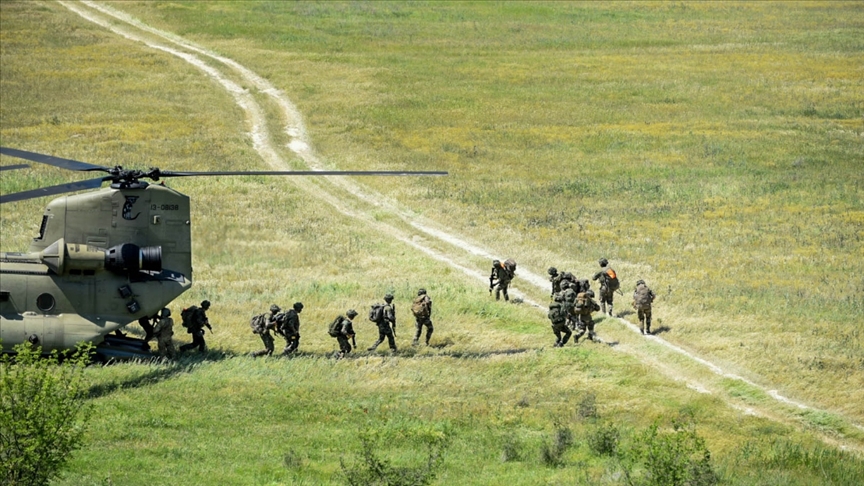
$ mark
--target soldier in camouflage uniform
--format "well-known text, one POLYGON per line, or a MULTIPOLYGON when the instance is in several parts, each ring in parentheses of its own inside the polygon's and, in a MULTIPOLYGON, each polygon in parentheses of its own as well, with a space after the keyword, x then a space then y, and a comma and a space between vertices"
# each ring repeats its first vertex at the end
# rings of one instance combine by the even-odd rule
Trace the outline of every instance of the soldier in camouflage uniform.
POLYGON ((186 331, 192 335, 193 342, 180 347, 180 351, 184 351, 198 347, 199 352, 206 352, 206 343, 204 339, 204 327, 209 328, 212 334, 212 328, 206 313, 210 306, 210 302, 204 299, 199 307, 194 310, 189 327, 186 331))
POLYGON ((577 315, 577 327, 578 331, 574 337, 574 342, 578 343, 579 339, 588 331, 588 339, 594 341, 596 337, 594 330, 594 322, 591 313, 601 310, 600 306, 593 300, 594 292, 590 290, 577 296, 577 304, 573 307, 577 315))
POLYGON ((299 313, 301 313, 304 307, 302 303, 296 301, 290 310, 281 315, 277 325, 277 332, 283 336, 286 341, 286 345, 283 350, 282 355, 288 355, 294 352, 298 349, 300 336, 299 330, 300 326, 299 313))
POLYGON ((355 334, 353 327, 353 318, 359 314, 353 309, 349 309, 344 316, 338 316, 331 327, 330 333, 331 337, 336 337, 340 350, 337 356, 339 358, 345 357, 350 353, 352 349, 350 341, 354 338, 355 334))
POLYGON ((636 286, 633 297, 633 306, 637 313, 640 324, 640 332, 643 334, 651 334, 652 303, 656 296, 652 290, 648 288, 644 281, 640 279, 636 282, 636 286))
POLYGON ((252 356, 269 356, 273 354, 274 350, 274 339, 269 330, 276 329, 277 321, 281 308, 277 305, 274 304, 270 306, 270 312, 265 316, 264 327, 260 328, 258 333, 264 344, 265 349, 252 353, 252 356))
POLYGON ((425 342, 428 347, 431 336, 434 330, 431 319, 432 305, 432 300, 428 295, 426 289, 420 288, 418 291, 417 296, 412 303, 412 313, 415 318, 415 334, 412 342, 412 346, 418 346, 424 325, 427 328, 425 342))
POLYGON ((574 290, 571 281, 565 279, 562 283, 562 290, 560 293, 562 305, 562 309, 567 317, 565 324, 572 330, 575 330, 577 322, 577 318, 573 314, 573 309, 576 300, 577 294, 574 290))
POLYGON ((152 336, 157 339, 158 351, 159 356, 174 359, 176 356, 176 351, 173 342, 173 318, 170 317, 172 312, 167 308, 163 308, 160 318, 152 330, 152 336))
POLYGON ((568 313, 565 308, 565 304, 561 293, 557 293, 553 295, 553 302, 550 303, 548 315, 551 322, 552 330, 556 337, 556 341, 553 347, 563 347, 567 342, 571 335, 571 331, 568 327, 568 313), (564 335, 562 339, 562 332, 564 335))
POLYGON ((550 276, 551 287, 552 285, 550 297, 554 298, 555 294, 561 291, 562 276, 555 267, 549 267, 547 272, 550 276))
POLYGON ((608 315, 612 317, 613 309, 614 293, 617 288, 612 283, 613 278, 617 284, 617 274, 611 267, 606 258, 602 258, 597 261, 602 269, 593 276, 593 280, 597 281, 601 284, 600 293, 601 309, 603 313, 607 313, 607 303, 608 305, 608 315))
POLYGON ((393 352, 397 351, 394 334, 396 323, 395 306, 392 305, 393 295, 388 293, 384 297, 385 305, 377 304, 383 308, 378 314, 378 319, 375 323, 378 328, 379 334, 378 340, 370 347, 366 350, 373 351, 383 342, 386 336, 390 348, 393 352))
POLYGON ((496 300, 500 300, 500 296, 503 292, 504 300, 509 302, 508 287, 514 276, 505 266, 502 262, 496 259, 492 263, 492 268, 490 276, 490 294, 494 287, 495 290, 495 296, 496 300))

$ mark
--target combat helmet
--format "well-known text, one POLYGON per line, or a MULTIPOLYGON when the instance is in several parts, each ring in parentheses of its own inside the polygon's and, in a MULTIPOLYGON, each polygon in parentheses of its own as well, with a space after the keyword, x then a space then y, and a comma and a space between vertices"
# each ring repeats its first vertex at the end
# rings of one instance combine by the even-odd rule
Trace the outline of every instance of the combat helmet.
POLYGON ((589 298, 593 298, 595 295, 593 291, 594 290, 587 290, 585 293, 585 295, 589 298))
POLYGON ((607 266, 609 262, 608 261, 606 258, 600 258, 598 261, 599 265, 602 266, 607 266))
POLYGON ((349 309, 346 313, 346 316, 350 319, 352 319, 358 315, 357 311, 353 309, 349 309))
POLYGON ((425 295, 427 292, 425 288, 420 288, 417 293, 419 297, 419 295, 425 295))
POLYGON ((392 301, 394 297, 392 294, 388 293, 384 295, 383 299, 388 303, 392 301))
POLYGON ((549 267, 547 271, 548 274, 551 275, 557 275, 558 271, 556 267, 549 267))
POLYGON ((645 281, 641 279, 640 279, 639 280, 638 279, 636 283, 637 287, 639 285, 644 285, 645 283, 645 281))
POLYGON ((161 313, 161 317, 164 318, 170 317, 171 316, 171 312, 169 308, 163 308, 161 313))
POLYGON ((304 307, 304 306, 301 302, 297 302, 293 304, 293 309, 297 312, 301 312, 304 307))
POLYGON ((206 310, 209 309, 209 308, 211 304, 209 300, 205 300, 201 302, 201 307, 206 310))
POLYGON ((270 306, 270 312, 273 314, 279 313, 281 310, 281 309, 278 305, 274 304, 270 306))

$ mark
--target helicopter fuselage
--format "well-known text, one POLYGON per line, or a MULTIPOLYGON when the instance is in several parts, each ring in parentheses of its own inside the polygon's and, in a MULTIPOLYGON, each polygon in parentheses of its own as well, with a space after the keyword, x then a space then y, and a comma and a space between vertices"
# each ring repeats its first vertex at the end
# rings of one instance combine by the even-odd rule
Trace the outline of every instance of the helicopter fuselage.
POLYGON ((190 207, 188 197, 163 185, 142 183, 119 185, 93 192, 57 198, 48 205, 44 213, 39 236, 34 239, 27 253, 0 253, 0 339, 4 351, 10 351, 17 343, 28 342, 42 346, 43 351, 70 349, 83 340, 99 345, 105 335, 142 317, 155 315, 192 285, 190 207))

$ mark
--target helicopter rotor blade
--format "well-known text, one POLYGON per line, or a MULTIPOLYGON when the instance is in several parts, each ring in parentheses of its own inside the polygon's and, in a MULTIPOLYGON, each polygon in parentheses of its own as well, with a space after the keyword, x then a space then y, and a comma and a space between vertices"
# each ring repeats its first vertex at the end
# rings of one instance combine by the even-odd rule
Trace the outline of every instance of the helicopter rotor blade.
POLYGON ((52 156, 5 147, 0 147, 0 154, 15 157, 75 171, 109 171, 109 168, 70 159, 66 159, 52 156))
POLYGON ((0 204, 47 196, 60 194, 82 190, 99 188, 105 179, 101 177, 93 179, 64 184, 9 194, 0 195, 0 204))
POLYGON ((16 165, 0 166, 0 171, 5 171, 21 169, 30 167, 30 165, 26 164, 14 164, 16 165))
POLYGON ((188 172, 160 171, 153 175, 156 177, 180 177, 203 176, 244 176, 248 175, 255 176, 443 176, 449 173, 445 171, 228 171, 188 172))

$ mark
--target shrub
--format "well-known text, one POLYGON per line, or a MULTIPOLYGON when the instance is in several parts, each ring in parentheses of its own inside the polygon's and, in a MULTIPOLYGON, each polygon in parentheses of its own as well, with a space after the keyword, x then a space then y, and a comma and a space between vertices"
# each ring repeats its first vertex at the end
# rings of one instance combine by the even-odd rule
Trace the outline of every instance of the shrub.
POLYGON ((632 485, 643 484, 654 486, 713 486, 720 481, 711 464, 711 455, 702 438, 696 434, 695 427, 690 424, 673 421, 672 431, 662 431, 656 423, 635 439, 632 448, 623 454, 624 474, 628 484, 632 485))
POLYGON ((594 453, 601 456, 614 456, 618 450, 618 446, 620 437, 620 433, 618 429, 615 425, 607 423, 596 428, 593 432, 588 435, 587 440, 590 450, 594 453))
POLYGON ((541 461, 546 465, 550 467, 562 467, 564 464, 563 457, 566 452, 573 444, 573 436, 571 430, 557 423, 555 425, 555 433, 551 444, 544 442, 541 446, 541 461))
POLYGON ((75 353, 65 358, 55 351, 47 358, 41 358, 41 348, 22 343, 14 348, 17 355, 13 358, 7 355, 0 358, 0 464, 2 468, 2 483, 8 485, 47 485, 65 466, 72 452, 81 446, 89 409, 85 406, 86 388, 83 370, 89 361, 90 345, 80 345, 75 353))
POLYGON ((445 434, 425 436, 419 439, 427 446, 427 459, 425 464, 413 467, 399 467, 391 465, 389 461, 381 459, 376 451, 377 442, 369 433, 360 433, 361 448, 360 452, 361 460, 351 465, 347 465, 344 460, 340 458, 340 466, 343 478, 348 486, 422 486, 430 484, 436 477, 443 462, 443 454, 449 442, 445 434))

